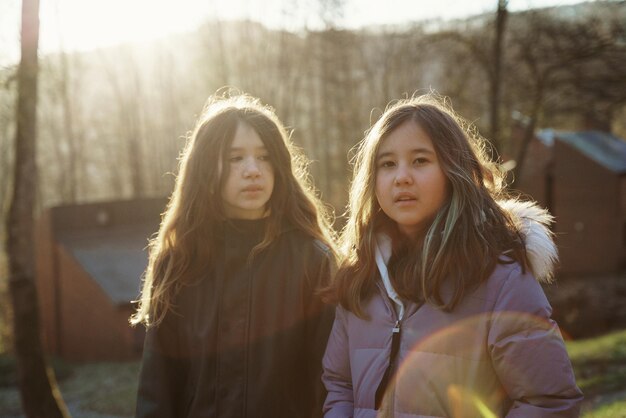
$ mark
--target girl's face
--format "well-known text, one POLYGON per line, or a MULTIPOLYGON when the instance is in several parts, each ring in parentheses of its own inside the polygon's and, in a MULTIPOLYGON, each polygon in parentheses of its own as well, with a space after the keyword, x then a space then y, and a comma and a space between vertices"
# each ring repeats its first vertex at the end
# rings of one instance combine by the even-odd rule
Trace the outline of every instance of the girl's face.
POLYGON ((387 136, 380 145, 376 158, 376 179, 375 190, 378 203, 386 215, 396 223, 401 233, 413 240, 423 237, 438 211, 444 204, 448 196, 448 181, 441 167, 431 139, 414 121, 407 121, 399 126, 387 136))
POLYGON ((274 182, 274 173, 267 150, 256 131, 249 125, 239 122, 225 163, 229 165, 229 173, 221 192, 223 202, 227 217, 241 219, 258 219, 264 216, 273 190, 274 182))

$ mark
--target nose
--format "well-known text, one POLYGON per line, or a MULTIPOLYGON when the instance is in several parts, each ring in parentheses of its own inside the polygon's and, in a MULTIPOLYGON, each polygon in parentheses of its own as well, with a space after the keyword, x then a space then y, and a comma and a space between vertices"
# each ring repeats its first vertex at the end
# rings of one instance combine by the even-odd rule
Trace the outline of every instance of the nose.
POLYGON ((409 170, 409 168, 403 165, 399 165, 397 169, 394 181, 395 186, 396 185, 402 185, 411 184, 413 183, 413 179, 409 170))
POLYGON ((249 158, 244 161, 243 174, 244 178, 256 178, 260 177, 261 173, 258 161, 254 158, 249 158))

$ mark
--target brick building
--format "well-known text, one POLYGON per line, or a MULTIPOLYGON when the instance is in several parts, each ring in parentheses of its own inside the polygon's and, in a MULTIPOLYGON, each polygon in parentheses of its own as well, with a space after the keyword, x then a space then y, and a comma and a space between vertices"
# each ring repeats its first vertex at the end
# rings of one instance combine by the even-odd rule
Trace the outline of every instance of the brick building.
POLYGON ((97 360, 124 360, 138 357, 141 352, 144 332, 143 327, 131 327, 127 321, 133 310, 131 301, 138 298, 142 274, 147 264, 147 240, 157 229, 166 203, 165 199, 142 199, 135 200, 64 206, 47 209, 39 220, 37 228, 37 280, 45 345, 48 351, 65 359, 82 361, 97 360))
POLYGON ((568 275, 609 274, 626 270, 626 141, 607 133, 597 131, 579 132, 557 132, 550 129, 539 132, 531 143, 522 177, 518 182, 519 189, 528 194, 548 208, 556 218, 554 230, 560 254, 560 274, 568 275))

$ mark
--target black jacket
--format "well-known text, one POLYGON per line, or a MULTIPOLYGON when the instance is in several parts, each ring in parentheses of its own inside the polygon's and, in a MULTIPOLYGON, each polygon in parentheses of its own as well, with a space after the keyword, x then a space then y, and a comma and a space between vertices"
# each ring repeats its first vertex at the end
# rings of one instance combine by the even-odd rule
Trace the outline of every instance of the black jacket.
POLYGON ((160 417, 278 418, 319 417, 325 395, 321 380, 321 361, 333 319, 333 309, 323 304, 314 294, 316 289, 328 283, 335 261, 325 246, 296 230, 285 230, 273 244, 248 263, 249 252, 263 238, 264 220, 225 222, 217 265, 195 284, 183 287, 175 299, 175 307, 157 327, 149 328, 146 337, 138 393, 137 418, 160 417))

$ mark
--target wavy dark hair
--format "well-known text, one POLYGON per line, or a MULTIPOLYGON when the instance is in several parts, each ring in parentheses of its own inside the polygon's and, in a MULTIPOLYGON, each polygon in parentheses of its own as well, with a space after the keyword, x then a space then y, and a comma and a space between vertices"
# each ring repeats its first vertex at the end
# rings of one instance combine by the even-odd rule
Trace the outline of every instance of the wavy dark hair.
POLYGON ((525 269, 528 263, 523 241, 508 214, 498 205, 497 200, 505 197, 502 172, 487 156, 485 142, 473 127, 454 112, 445 99, 432 93, 392 103, 355 148, 354 173, 349 195, 348 220, 341 236, 343 257, 333 284, 325 292, 326 297, 359 316, 364 317, 362 305, 376 290, 375 280, 378 276, 375 260, 376 233, 384 231, 392 237, 394 250, 390 264, 390 278, 395 289, 404 300, 425 301, 448 311, 453 309, 469 289, 488 279, 504 251, 525 269), (396 225, 381 209, 375 196, 376 159, 380 144, 396 129, 405 123, 415 123, 429 135, 448 183, 449 197, 437 213, 423 240, 415 244, 409 244, 401 238, 396 225), (442 283, 451 283, 453 290, 452 298, 442 297, 442 283))
POLYGON ((225 162, 238 125, 242 123, 254 129, 266 147, 274 173, 274 186, 268 205, 268 218, 264 239, 253 250, 252 255, 257 254, 270 245, 287 224, 324 243, 334 252, 334 237, 331 226, 330 213, 317 196, 308 176, 306 157, 292 144, 289 134, 272 109, 249 95, 226 93, 210 97, 179 158, 179 169, 174 190, 171 196, 157 235, 149 244, 149 262, 145 274, 138 310, 130 319, 131 324, 143 323, 147 326, 158 324, 172 305, 172 297, 180 288, 200 276, 214 260, 215 242, 219 226, 227 218, 220 193, 229 173, 225 162))

